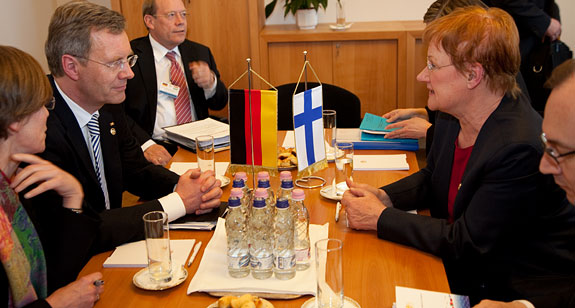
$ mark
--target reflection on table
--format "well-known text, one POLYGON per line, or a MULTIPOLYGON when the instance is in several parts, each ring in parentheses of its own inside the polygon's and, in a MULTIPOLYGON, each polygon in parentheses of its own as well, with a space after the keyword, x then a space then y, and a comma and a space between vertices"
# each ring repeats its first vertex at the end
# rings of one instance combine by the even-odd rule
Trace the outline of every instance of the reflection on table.
MULTIPOLYGON (((344 213, 337 223, 334 219, 336 202, 320 196, 320 188, 306 189, 306 205, 310 214, 310 224, 323 224, 329 221, 329 237, 343 240, 344 278, 344 293, 358 302, 363 308, 382 307, 390 307, 395 300, 395 285, 434 291, 450 292, 443 265, 439 258, 402 245, 378 239, 375 232, 354 231, 346 227, 346 222, 344 213)), ((105 290, 95 307, 171 307, 207 307, 218 299, 204 293, 185 294, 190 281, 198 267, 206 245, 213 235, 213 231, 179 231, 173 230, 170 235, 172 239, 195 239, 204 243, 194 263, 187 269, 189 274, 185 282, 174 288, 162 291, 148 291, 139 289, 132 284, 132 277, 141 269, 133 268, 103 268, 102 264, 111 252, 100 253, 92 258, 80 275, 84 275, 96 271, 102 272, 105 280, 105 290)), ((416 158, 414 152, 407 152, 407 159, 410 167, 410 171, 354 171, 353 176, 355 181, 381 186, 402 178, 418 170, 416 158)), ((304 296, 298 299, 282 300, 270 300, 276 308, 289 307, 299 307, 311 296, 304 296)), ((196 162, 195 154, 181 148, 173 158, 173 162, 196 162)), ((330 163, 329 168, 314 174, 324 177, 330 184, 334 176, 334 164, 330 163)), ((359 150, 355 154, 393 154, 406 153, 401 151, 359 150)), ((229 151, 222 151, 215 154, 216 161, 229 161, 229 151)), ((232 186, 228 185, 224 189, 222 200, 227 200, 232 186)), ((275 191, 280 184, 278 177, 272 177, 271 184, 275 191)), ((252 187, 252 176, 248 174, 248 184, 252 187)), ((293 170, 294 179, 297 171, 293 170)), ((227 177, 233 177, 228 172, 227 177)))

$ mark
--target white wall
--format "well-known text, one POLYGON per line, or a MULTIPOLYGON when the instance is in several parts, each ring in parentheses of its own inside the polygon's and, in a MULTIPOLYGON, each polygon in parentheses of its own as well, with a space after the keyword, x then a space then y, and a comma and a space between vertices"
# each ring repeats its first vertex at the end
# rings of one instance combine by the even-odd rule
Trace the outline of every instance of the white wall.
MULTIPOLYGON (((397 1, 367 0, 347 0, 346 17, 347 22, 374 21, 403 20, 422 20, 424 14, 429 6, 435 0, 401 0, 397 1)), ((575 51, 575 0, 555 0, 560 7, 562 20, 562 35, 561 39, 569 45, 575 51)), ((270 17, 266 20, 266 24, 295 24, 295 18, 290 13, 285 19, 283 7, 285 0, 279 0, 274 11, 270 17)), ((319 23, 335 23, 335 0, 329 0, 327 10, 319 10, 319 23)), ((271 2, 271 0, 266 0, 265 3, 271 2)))
MULTIPOLYGON (((44 70, 48 73, 48 67, 44 52, 44 45, 48 32, 48 27, 51 16, 56 7, 70 0, 0 0, 0 7, 2 7, 0 13, 0 44, 13 46, 27 52, 39 61, 44 70)), ((110 0, 93 0, 91 1, 111 8, 110 0)))

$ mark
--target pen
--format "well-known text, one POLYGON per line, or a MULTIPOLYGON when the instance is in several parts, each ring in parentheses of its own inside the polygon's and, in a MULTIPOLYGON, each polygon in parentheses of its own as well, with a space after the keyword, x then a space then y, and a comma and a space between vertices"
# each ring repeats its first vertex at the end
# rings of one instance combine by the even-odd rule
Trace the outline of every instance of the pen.
POLYGON ((337 202, 335 216, 335 220, 337 223, 339 219, 339 215, 341 210, 341 203, 339 202, 337 202))
POLYGON ((187 267, 190 267, 196 256, 203 242, 199 241, 194 248, 193 253, 188 262, 187 267))
POLYGON ((196 239, 192 239, 191 241, 191 245, 189 254, 188 254, 190 257, 191 259, 191 255, 193 254, 193 249, 195 242, 196 244, 196 239))
POLYGON ((104 285, 104 280, 98 279, 99 280, 95 280, 93 283, 93 285, 97 287, 103 285, 104 285))

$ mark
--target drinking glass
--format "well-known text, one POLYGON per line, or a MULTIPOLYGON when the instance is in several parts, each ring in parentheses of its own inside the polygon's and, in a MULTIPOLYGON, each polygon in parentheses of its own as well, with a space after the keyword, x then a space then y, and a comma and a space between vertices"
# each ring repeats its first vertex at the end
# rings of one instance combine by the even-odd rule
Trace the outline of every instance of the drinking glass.
POLYGON ((336 142, 335 147, 335 163, 336 167, 335 188, 337 195, 341 195, 346 190, 347 186, 344 184, 337 185, 343 181, 345 184, 346 179, 352 177, 353 167, 353 158, 354 152, 353 143, 349 142, 336 142))
POLYGON ((169 231, 168 218, 167 213, 160 211, 154 211, 145 214, 143 217, 148 260, 148 269, 152 281, 158 283, 171 281, 172 277, 172 268, 169 231))
POLYGON ((210 170, 215 172, 214 153, 214 140, 213 136, 206 135, 196 137, 196 151, 198 163, 198 167, 200 168, 201 172, 204 172, 210 170))
POLYGON ((335 158, 334 144, 336 139, 336 110, 323 110, 324 139, 326 146, 326 156, 328 161, 333 161, 335 158))
POLYGON ((336 3, 336 26, 340 28, 344 28, 346 25, 346 16, 345 14, 346 0, 337 0, 336 3))
POLYGON ((315 249, 317 277, 317 287, 316 302, 318 308, 339 308, 343 307, 344 301, 343 270, 343 262, 342 241, 337 239, 328 239, 319 240, 315 244, 315 249))

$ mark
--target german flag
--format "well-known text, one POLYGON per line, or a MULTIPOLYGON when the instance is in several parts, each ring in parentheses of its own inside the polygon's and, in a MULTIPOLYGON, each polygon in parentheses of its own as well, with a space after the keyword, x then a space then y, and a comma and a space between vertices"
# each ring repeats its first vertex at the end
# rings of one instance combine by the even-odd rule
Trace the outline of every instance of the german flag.
POLYGON ((277 91, 271 90, 251 90, 251 109, 250 107, 249 90, 241 90, 229 89, 229 116, 230 130, 231 164, 248 165, 252 165, 252 156, 253 158, 253 165, 271 168, 277 168, 277 91))

